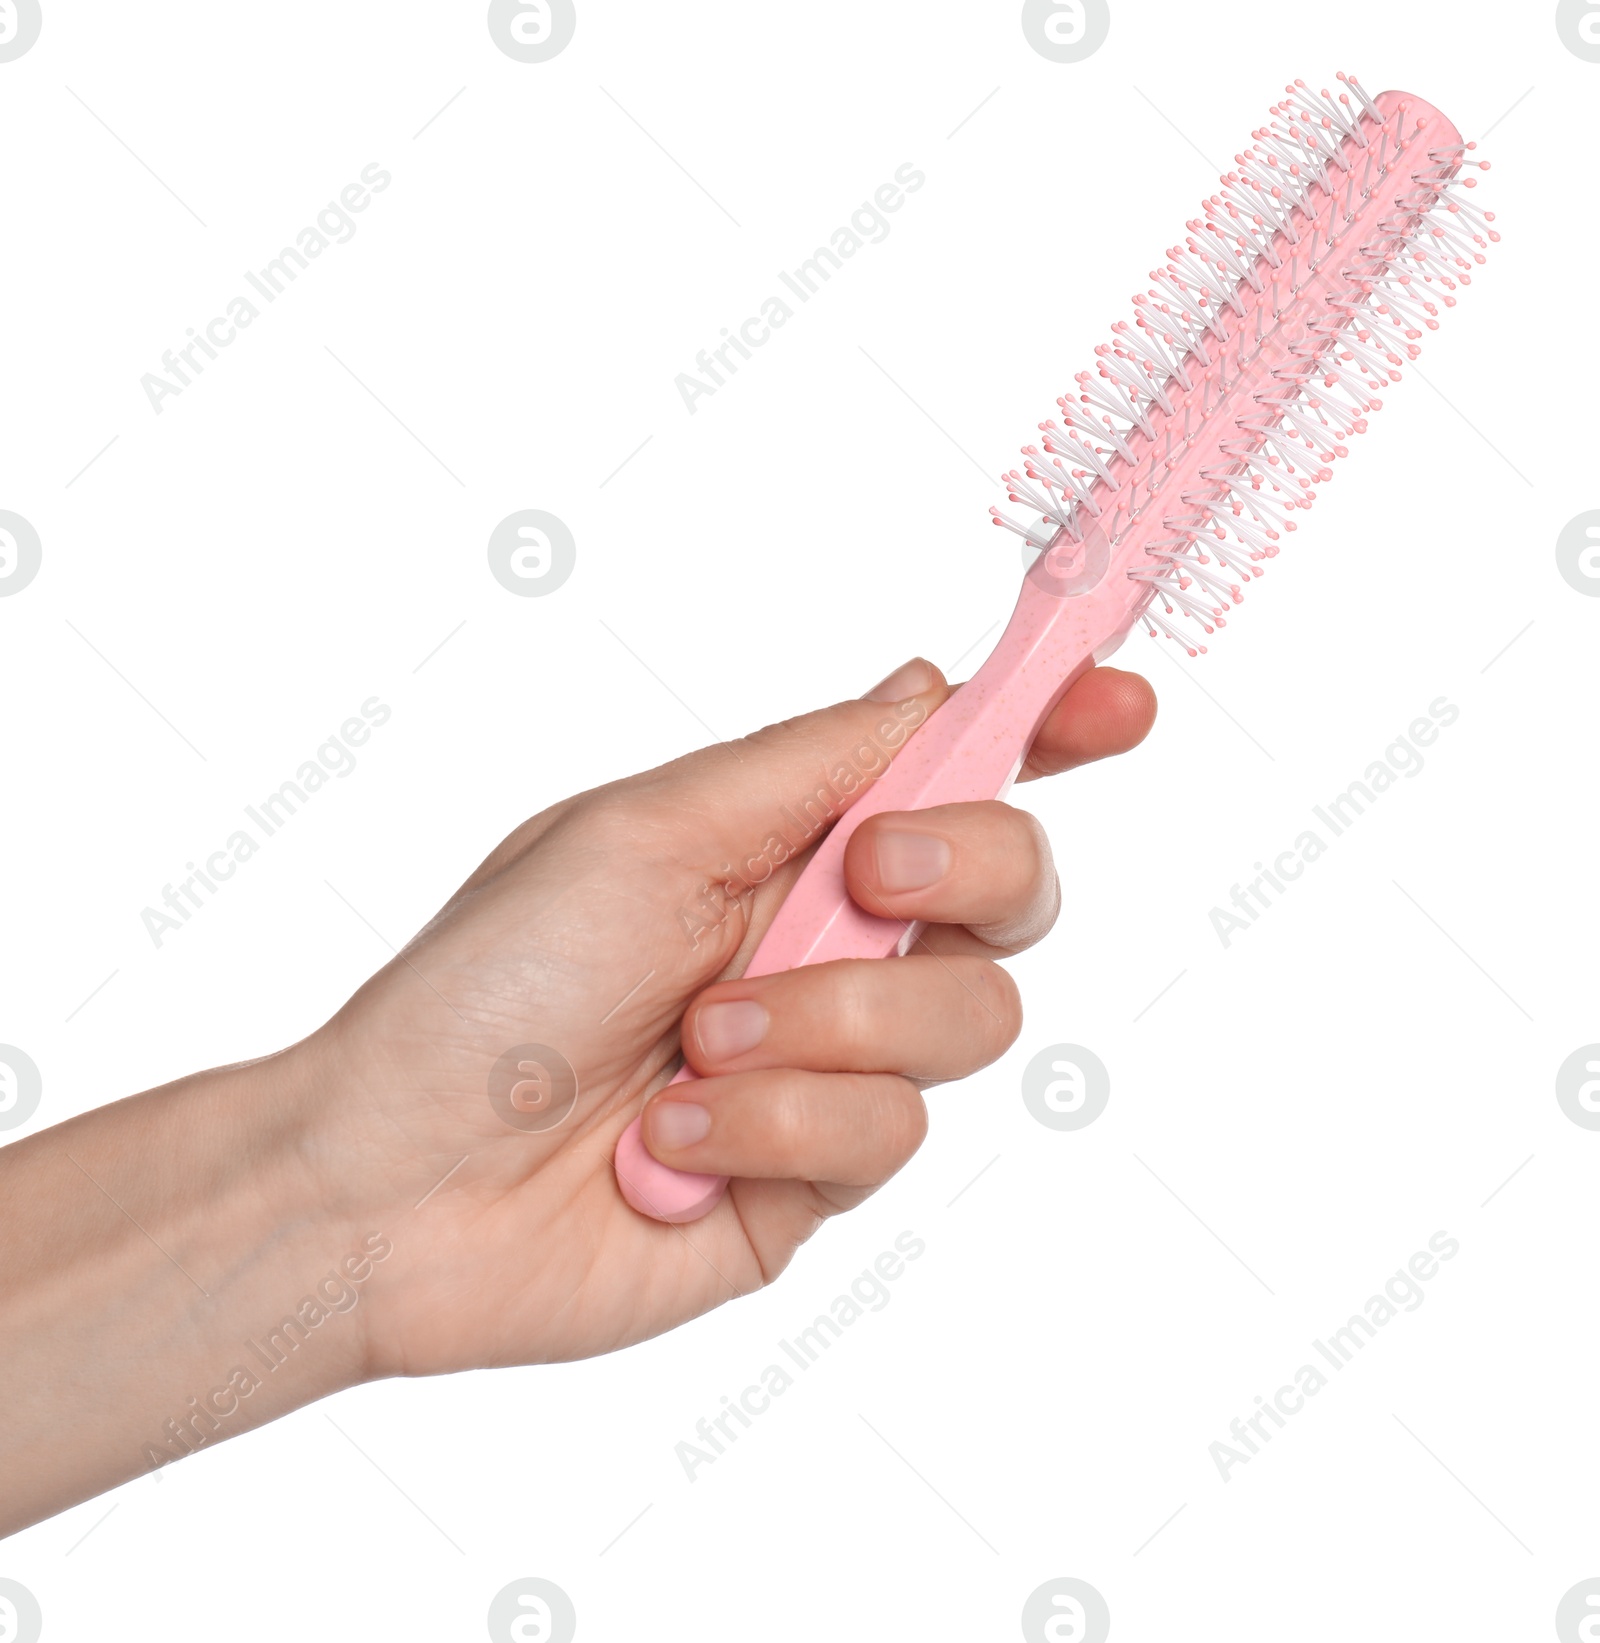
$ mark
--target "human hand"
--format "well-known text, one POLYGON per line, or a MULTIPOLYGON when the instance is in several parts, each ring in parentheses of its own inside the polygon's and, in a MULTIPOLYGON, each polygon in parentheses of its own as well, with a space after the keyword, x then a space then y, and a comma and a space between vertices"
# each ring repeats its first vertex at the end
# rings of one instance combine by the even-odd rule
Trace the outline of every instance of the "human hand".
MULTIPOLYGON (((203 1073, 87 1112, 0 1149, 0 1334, 8 1340, 12 1417, 0 1432, 0 1534, 367 1378, 586 1357, 642 1340, 774 1279, 822 1219, 858 1203, 906 1162, 925 1132, 924 1087, 967 1074, 1004 1051, 1021 1024, 1016 989, 995 961, 1041 938, 1059 901, 1046 839, 1030 817, 997 801, 870 817, 851 837, 843 859, 852 894, 869 911, 927 923, 912 954, 737 980, 818 837, 950 691, 934 668, 915 662, 869 694, 563 802, 516 829, 398 957, 307 1040, 275 1055, 203 1073), (725 1199, 691 1228, 641 1218, 622 1200, 611 1166, 616 1141, 646 1098, 645 1141, 665 1164, 735 1177, 725 1199), (697 1079, 663 1088, 678 1054, 680 1027, 697 1079), (83 1393, 82 1365, 96 1365, 93 1397, 83 1393)), ((1041 730, 1022 776, 1045 775, 1135 745, 1149 729, 1155 705, 1144 680, 1102 668, 1079 679, 1041 730)))
MULTIPOLYGON (((363 1288, 365 1377, 580 1358, 640 1341, 773 1280, 822 1219, 856 1205, 904 1165, 926 1133, 923 1088, 966 1075, 1003 1054, 1021 1027, 1017 989, 995 960, 1037 942, 1053 924, 1060 898, 1046 838, 1033 818, 998 801, 871 817, 850 842, 845 868, 855 899, 873 913, 927 921, 925 937, 901 960, 836 962, 742 982, 737 978, 827 823, 816 802, 820 776, 881 774, 892 746, 943 702, 950 688, 930 664, 910 663, 872 693, 566 801, 527 822, 502 843, 413 943, 295 1052, 317 1094, 305 1142, 327 1217, 357 1235, 381 1227, 396 1249, 363 1288), (673 1167, 735 1177, 717 1209, 687 1230, 640 1217, 623 1202, 610 1169, 615 1140, 675 1065, 681 1021, 684 1052, 700 1079, 653 1095, 644 1118, 646 1145, 673 1167)), ((1153 693, 1139 677, 1102 667, 1079 679, 1040 732, 1022 778, 1050 774, 1137 745, 1154 719, 1153 693)))

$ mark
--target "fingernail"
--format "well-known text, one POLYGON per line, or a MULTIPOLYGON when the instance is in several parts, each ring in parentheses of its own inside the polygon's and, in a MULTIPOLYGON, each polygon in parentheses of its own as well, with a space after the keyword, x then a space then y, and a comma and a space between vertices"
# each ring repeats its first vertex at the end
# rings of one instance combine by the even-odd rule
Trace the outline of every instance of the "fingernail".
POLYGON ((682 1149, 697 1143, 707 1135, 711 1126, 711 1115, 707 1109, 697 1104, 672 1100, 658 1100, 646 1110, 646 1119, 650 1143, 665 1150, 682 1149))
POLYGON ((882 889, 891 892, 905 892, 928 888, 946 875, 951 863, 951 851, 947 841, 937 836, 919 832, 884 831, 877 834, 875 840, 875 862, 882 889))
POLYGON ((915 696, 930 688, 935 677, 931 664, 920 658, 914 658, 893 672, 867 693, 862 700, 885 703, 899 702, 915 696))
POLYGON ((733 1059, 755 1048, 765 1037, 769 1023, 768 1011, 754 999, 715 1003, 705 1006, 697 1013, 695 1030, 700 1051, 711 1062, 721 1062, 733 1059))

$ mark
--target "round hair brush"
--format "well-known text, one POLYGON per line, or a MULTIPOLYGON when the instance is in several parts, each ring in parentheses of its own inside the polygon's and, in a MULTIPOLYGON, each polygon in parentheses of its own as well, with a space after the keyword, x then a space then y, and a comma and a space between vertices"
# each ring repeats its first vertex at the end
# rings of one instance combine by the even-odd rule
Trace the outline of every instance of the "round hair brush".
MULTIPOLYGON (((867 815, 1003 796, 1047 714, 1088 666, 1112 653, 1137 623, 1198 653, 1281 545, 1408 360, 1498 235, 1470 198, 1473 148, 1438 110, 1403 92, 1372 97, 1343 73, 1337 94, 1296 80, 1208 199, 1096 357, 1004 481, 1023 521, 992 508, 993 520, 1041 551, 1026 575, 1014 614, 988 661, 926 723, 820 844, 755 953, 746 973, 756 976, 833 959, 889 956, 907 949, 919 931, 856 906, 846 891, 841 864, 848 837, 867 815)), ((634 1209, 665 1222, 688 1222, 709 1213, 725 1190, 726 1178, 671 1171, 645 1150, 638 1120, 621 1136, 614 1159, 620 1189, 634 1209)))

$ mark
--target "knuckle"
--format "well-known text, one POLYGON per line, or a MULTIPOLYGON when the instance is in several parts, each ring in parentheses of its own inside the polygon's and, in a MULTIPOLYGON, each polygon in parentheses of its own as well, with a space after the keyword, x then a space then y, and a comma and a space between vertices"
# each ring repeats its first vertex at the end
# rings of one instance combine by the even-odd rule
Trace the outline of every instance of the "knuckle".
POLYGON ((896 1168, 916 1152, 927 1136, 929 1123, 926 1103, 918 1087, 908 1079, 896 1077, 884 1084, 878 1102, 879 1132, 884 1153, 891 1166, 896 1168))
POLYGON ((871 1052, 881 1035, 875 1031, 877 984, 883 977, 875 964, 852 963, 840 966, 828 979, 830 1029, 827 1035, 830 1051, 848 1067, 856 1064, 862 1055, 871 1052))
POLYGON ((988 918, 973 923, 974 932, 1004 953, 1020 951, 1039 941, 1054 927, 1062 906, 1061 888, 1047 832, 1032 813, 1009 808, 1002 855, 1003 865, 993 878, 996 886, 988 918))
POLYGON ((572 833, 588 848, 603 854, 619 853, 632 847, 640 830, 640 805, 637 798, 617 787, 602 789, 584 796, 565 818, 572 833))
POLYGON ((992 960, 976 958, 971 961, 969 1004, 967 1014, 975 1036, 984 1049, 983 1066, 996 1059, 1014 1043, 1021 1031, 1023 1012, 1020 990, 1010 973, 992 960))
POLYGON ((1049 910, 1042 919, 1040 933, 1041 937, 1053 930, 1059 919, 1063 905, 1063 894, 1059 876, 1052 868, 1051 877, 1051 891, 1052 897, 1049 910))
POLYGON ((798 1155, 803 1149, 809 1129, 807 1104, 802 1086, 804 1080, 791 1072, 777 1077, 768 1076, 769 1087, 761 1104, 760 1129, 762 1150, 775 1160, 788 1160, 798 1155))
POLYGON ((1027 811, 1014 810, 1017 851, 1015 857, 1025 871, 1025 882, 1032 887, 1054 873, 1053 854, 1047 832, 1036 816, 1027 811))

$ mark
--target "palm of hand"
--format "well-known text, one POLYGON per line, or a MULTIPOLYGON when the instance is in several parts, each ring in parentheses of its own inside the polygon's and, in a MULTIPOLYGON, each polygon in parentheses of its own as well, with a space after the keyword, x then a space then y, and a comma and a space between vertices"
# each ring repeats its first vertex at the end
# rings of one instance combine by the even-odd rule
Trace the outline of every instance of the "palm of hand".
POLYGON ((690 997, 728 967, 741 965, 797 870, 777 874, 751 902, 705 900, 715 845, 695 818, 650 803, 584 798, 531 822, 504 844, 400 958, 375 977, 325 1030, 355 1097, 337 1117, 336 1156, 362 1158, 357 1179, 332 1188, 396 1244, 368 1295, 372 1374, 416 1373, 583 1357, 643 1340, 771 1279, 820 1220, 801 1182, 740 1182, 710 1217, 686 1230, 639 1217, 619 1195, 609 1163, 618 1137, 674 1061, 679 1020, 690 997), (779 1196, 785 1213, 762 1215, 747 1229, 739 1204, 779 1196))

